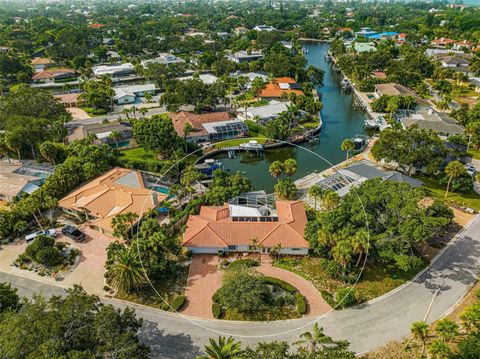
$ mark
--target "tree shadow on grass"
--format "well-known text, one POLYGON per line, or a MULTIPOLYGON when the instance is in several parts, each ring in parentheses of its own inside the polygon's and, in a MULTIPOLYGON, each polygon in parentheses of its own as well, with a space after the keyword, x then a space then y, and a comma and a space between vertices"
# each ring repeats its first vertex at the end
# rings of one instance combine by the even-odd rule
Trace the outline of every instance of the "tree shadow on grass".
POLYGON ((150 321, 144 320, 142 328, 139 331, 139 337, 143 343, 150 347, 151 351, 151 358, 169 358, 188 359, 195 358, 202 354, 202 348, 194 344, 190 336, 182 333, 176 334, 168 334, 163 331, 165 330, 160 329, 156 323, 150 321))

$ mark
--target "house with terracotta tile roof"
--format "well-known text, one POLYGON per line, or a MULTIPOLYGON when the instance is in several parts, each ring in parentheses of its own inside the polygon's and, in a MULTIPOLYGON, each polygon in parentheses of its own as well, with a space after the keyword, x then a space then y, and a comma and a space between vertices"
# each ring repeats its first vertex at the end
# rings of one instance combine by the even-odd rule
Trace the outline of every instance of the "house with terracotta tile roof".
POLYGON ((455 43, 456 41, 449 38, 445 38, 441 37, 443 38, 438 38, 431 41, 431 45, 437 48, 446 48, 455 43))
POLYGON ((208 141, 218 141, 235 138, 244 137, 248 135, 248 128, 240 119, 232 118, 228 112, 216 112, 201 114, 197 114, 185 111, 181 111, 177 113, 169 113, 168 115, 172 121, 175 130, 180 137, 186 137, 186 141, 196 142, 196 143, 208 141), (192 129, 187 135, 184 131, 187 125, 192 129))
POLYGON ((49 58, 46 58, 36 57, 31 60, 31 63, 34 68, 35 72, 43 71, 45 69, 50 66, 54 64, 54 61, 49 58))
POLYGON ((269 253, 273 247, 280 246, 280 254, 303 255, 308 255, 309 244, 304 238, 304 231, 307 221, 303 201, 276 201, 273 209, 265 206, 254 207, 235 204, 225 204, 221 206, 205 206, 201 207, 199 215, 192 215, 188 218, 186 230, 181 244, 193 253, 215 253, 219 251, 230 252, 247 252, 258 251, 258 247, 262 253, 269 253))
POLYGON ((264 89, 260 93, 259 97, 266 99, 281 99, 283 94, 296 93, 294 94, 300 95, 304 94, 302 90, 300 85, 296 83, 295 79, 288 77, 282 77, 280 78, 276 78, 270 83, 266 85, 264 89))
POLYGON ((91 227, 104 233, 112 234, 113 231, 111 223, 112 219, 117 215, 130 212, 137 214, 140 218, 149 211, 156 208, 159 204, 167 198, 167 195, 147 188, 145 180, 141 173, 130 169, 115 167, 106 173, 75 190, 60 200, 58 204, 63 211, 76 217, 82 219, 87 219, 91 227))
POLYGON ((74 69, 68 68, 58 68, 56 69, 48 69, 34 73, 32 77, 32 81, 37 83, 44 82, 74 78, 76 77, 74 69))

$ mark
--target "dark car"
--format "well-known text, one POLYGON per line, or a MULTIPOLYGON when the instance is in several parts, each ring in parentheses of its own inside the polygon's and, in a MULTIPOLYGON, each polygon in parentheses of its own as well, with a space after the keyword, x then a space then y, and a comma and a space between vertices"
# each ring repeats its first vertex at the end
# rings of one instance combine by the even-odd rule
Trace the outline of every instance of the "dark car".
POLYGON ((62 228, 62 234, 72 239, 77 242, 81 242, 85 240, 86 239, 86 235, 78 229, 76 227, 69 225, 67 225, 62 228))

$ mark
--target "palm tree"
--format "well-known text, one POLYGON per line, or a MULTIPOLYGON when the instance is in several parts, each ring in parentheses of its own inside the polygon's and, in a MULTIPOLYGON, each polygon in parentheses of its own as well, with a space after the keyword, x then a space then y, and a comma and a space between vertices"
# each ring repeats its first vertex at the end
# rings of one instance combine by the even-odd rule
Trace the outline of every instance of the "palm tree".
POLYGON ((448 181, 446 190, 445 194, 445 198, 447 198, 448 194, 451 184, 452 180, 461 176, 466 171, 464 166, 461 162, 457 161, 450 161, 445 168, 445 172, 448 177, 448 181))
POLYGON ((128 108, 125 108, 124 107, 123 112, 125 115, 127 119, 129 119, 129 115, 130 111, 128 108))
POLYGON ((411 333, 414 339, 420 342, 422 346, 422 350, 420 358, 421 357, 425 356, 424 355, 426 343, 429 333, 429 325, 424 321, 417 321, 412 324, 411 329, 411 333))
POLYGON ((451 357, 452 351, 449 346, 445 342, 438 340, 433 340, 428 350, 430 355, 432 359, 446 359, 451 357))
POLYGON ((241 348, 241 342, 236 342, 231 336, 227 339, 224 337, 219 337, 218 342, 213 339, 210 339, 210 344, 204 347, 205 351, 207 355, 199 357, 198 359, 241 359, 245 358, 245 352, 241 348))
POLYGON ((315 323, 313 327, 312 332, 305 332, 300 335, 300 340, 299 340, 293 344, 297 345, 301 345, 299 346, 305 345, 302 350, 305 352, 316 353, 320 348, 324 349, 328 348, 335 343, 332 338, 324 334, 324 330, 323 327, 318 327, 318 323, 315 323))
POLYGON ((279 180, 279 178, 283 172, 283 166, 282 162, 278 161, 274 161, 269 167, 269 172, 273 177, 277 178, 277 183, 279 180))
POLYGON ((121 137, 121 132, 117 130, 112 130, 108 137, 109 139, 113 139, 115 142, 117 150, 118 148, 118 141, 122 136, 121 137))
POLYGON ((189 122, 186 122, 183 128, 184 138, 185 148, 185 152, 187 155, 188 151, 188 146, 187 139, 188 135, 192 132, 194 128, 193 127, 189 122))
POLYGON ((283 164, 283 171, 286 176, 291 176, 295 174, 297 170, 297 162, 293 159, 287 159, 283 164))
POLYGON ((358 266, 364 253, 366 253, 370 248, 370 244, 368 234, 365 230, 359 230, 351 239, 351 243, 353 251, 358 255, 357 263, 356 263, 355 267, 359 267, 358 266))
POLYGON ((142 114, 142 118, 145 118, 145 115, 148 111, 148 109, 144 107, 140 107, 142 108, 139 108, 139 112, 142 114))
POLYGON ((317 199, 322 197, 322 196, 324 192, 321 188, 321 187, 315 184, 316 185, 314 185, 308 189, 308 194, 309 196, 314 198, 314 209, 317 210, 317 199))
POLYGON ((455 337, 459 335, 459 327, 457 323, 447 318, 445 318, 438 321, 435 327, 435 332, 442 341, 449 342, 456 338, 455 337))
POLYGON ((347 152, 346 159, 348 161, 350 153, 355 147, 355 144, 353 140, 351 139, 344 139, 341 144, 341 150, 347 152))
POLYGON ((130 111, 133 115, 134 119, 136 119, 136 117, 137 107, 133 106, 132 106, 130 110, 130 111))
POLYGON ((110 264, 106 273, 106 277, 108 278, 110 284, 116 289, 126 293, 130 292, 134 288, 138 288, 145 283, 145 275, 136 249, 132 247, 131 248, 124 246, 115 251, 113 257, 112 264, 110 264))
POLYGON ((338 206, 340 199, 340 197, 335 191, 331 190, 327 190, 323 195, 321 199, 322 201, 322 205, 325 209, 330 210, 338 206))
POLYGON ((348 265, 352 258, 353 251, 352 244, 347 240, 340 240, 332 249, 332 253, 334 260, 338 263, 342 265, 344 274, 346 273, 346 269, 348 265))

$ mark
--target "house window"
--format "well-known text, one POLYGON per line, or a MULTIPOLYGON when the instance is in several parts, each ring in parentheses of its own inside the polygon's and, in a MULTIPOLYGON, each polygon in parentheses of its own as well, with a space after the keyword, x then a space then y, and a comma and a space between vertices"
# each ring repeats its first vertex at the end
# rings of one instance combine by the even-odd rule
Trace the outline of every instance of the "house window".
POLYGON ((237 246, 235 245, 229 245, 228 248, 228 250, 233 251, 237 249, 237 246))
POLYGON ((302 249, 298 248, 291 248, 292 251, 299 251, 302 249))

